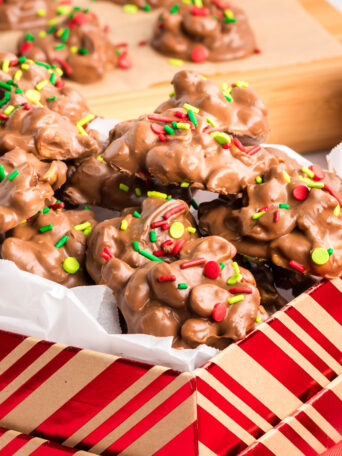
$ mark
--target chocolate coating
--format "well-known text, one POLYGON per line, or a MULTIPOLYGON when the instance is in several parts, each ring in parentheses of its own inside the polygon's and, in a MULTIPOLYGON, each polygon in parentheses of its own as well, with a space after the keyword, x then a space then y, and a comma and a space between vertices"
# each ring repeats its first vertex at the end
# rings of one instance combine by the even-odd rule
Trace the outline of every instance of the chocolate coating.
POLYGON ((102 255, 106 248, 111 257, 118 258, 129 267, 138 268, 150 261, 133 248, 132 243, 137 240, 140 249, 152 253, 164 251, 160 258, 166 261, 170 261, 178 255, 172 252, 177 241, 188 241, 198 237, 197 233, 190 233, 187 228, 195 226, 195 222, 186 203, 180 200, 166 200, 154 197, 148 197, 143 202, 141 209, 135 208, 141 217, 135 217, 133 209, 124 212, 123 216, 100 222, 89 237, 87 255, 87 270, 96 283, 107 283, 105 277, 111 273, 111 262, 102 255), (178 224, 183 233, 176 237, 172 235, 172 228, 174 223, 178 224), (153 227, 153 223, 163 220, 166 226, 153 227), (175 209, 174 214, 164 219, 165 214, 175 209), (151 240, 151 231, 155 232, 155 240, 151 240), (122 229, 123 223, 127 225, 126 229, 122 229), (168 245, 163 244, 168 240, 168 245))
MULTIPOLYGON (((46 64, 37 64, 31 61, 25 61, 23 57, 19 63, 17 55, 10 53, 0 53, 0 82, 7 83, 10 79, 16 84, 10 92, 10 98, 9 103, 16 107, 26 102, 33 105, 40 106, 42 105, 57 113, 70 119, 71 122, 75 124, 90 112, 85 99, 78 90, 65 85, 60 76, 57 72, 46 64), (35 104, 26 96, 28 91, 34 90, 34 95, 39 98, 35 104), (37 85, 43 81, 49 81, 42 89, 37 90, 37 85), (10 63, 7 71, 3 71, 3 65, 6 60, 10 63), (16 93, 16 88, 21 90, 24 93, 16 93), (52 79, 51 73, 54 75, 52 79)), ((0 100, 4 97, 6 90, 0 87, 0 100)))
POLYGON ((31 29, 36 27, 40 27, 46 24, 47 20, 51 18, 56 13, 56 4, 51 0, 2 0, 0 4, 0 30, 7 30, 16 29, 20 30, 27 29, 31 29), (38 14, 39 10, 46 14, 38 14))
POLYGON ((299 170, 295 172, 287 170, 290 183, 283 174, 287 167, 283 164, 276 167, 272 167, 264 175, 262 184, 252 183, 247 186, 242 202, 242 208, 234 209, 231 204, 221 201, 216 201, 202 205, 199 212, 201 228, 208 233, 220 235, 234 243, 240 253, 259 258, 270 258, 276 265, 286 268, 293 268, 293 260, 303 267, 303 273, 322 276, 328 278, 340 277, 342 270, 341 237, 342 223, 338 202, 342 200, 336 191, 333 197, 328 190, 332 187, 327 183, 336 181, 337 176, 327 174, 323 180, 317 181, 302 181, 308 177, 299 170), (322 263, 315 261, 314 249, 322 249, 327 260, 322 263), (323 189, 310 187, 311 183, 325 185, 323 189), (254 218, 258 212, 264 212, 260 218, 254 218), (328 256, 327 249, 333 249, 328 256))
MULTIPOLYGON (((164 142, 160 138, 159 131, 163 132, 163 118, 183 122, 185 121, 176 117, 176 113, 186 114, 186 110, 182 108, 172 108, 159 115, 145 115, 136 120, 127 121, 117 124, 111 133, 109 145, 104 152, 103 157, 109 165, 126 173, 143 178, 146 171, 160 181, 162 185, 176 185, 187 184, 194 188, 205 189, 223 194, 238 193, 249 181, 253 180, 271 166, 279 163, 282 158, 268 150, 258 146, 258 151, 253 154, 253 147, 242 150, 232 142, 228 148, 223 147, 210 133, 213 129, 201 112, 196 115, 197 126, 192 129, 174 129, 174 134, 164 135, 164 142)), ((168 122, 168 129, 172 123, 168 122)))
POLYGON ((141 9, 144 9, 144 7, 157 8, 166 7, 172 4, 174 2, 171 0, 106 0, 119 5, 132 4, 137 6, 141 9))
POLYGON ((187 243, 180 255, 181 259, 168 263, 149 262, 144 267, 134 270, 117 258, 110 259, 111 269, 105 277, 115 296, 126 321, 129 333, 143 333, 162 337, 169 336, 173 337, 173 346, 180 348, 192 348, 204 343, 222 349, 230 343, 243 337, 253 328, 259 311, 260 297, 253 277, 247 270, 240 268, 240 281, 234 285, 228 285, 226 281, 236 273, 231 263, 236 251, 232 244, 219 237, 214 236, 193 240, 187 243), (204 261, 200 265, 184 268, 186 262, 200 258, 204 261), (220 275, 210 278, 207 271, 210 265, 218 269, 220 275), (242 300, 228 304, 229 299, 237 296, 236 287, 242 300), (163 281, 164 276, 171 276, 173 281, 163 281), (221 316, 217 311, 217 306, 223 307, 221 316))
POLYGON ((83 231, 75 230, 74 227, 88 221, 93 228, 96 222, 93 218, 93 213, 87 210, 81 211, 55 211, 51 209, 49 213, 42 213, 27 223, 20 225, 13 230, 3 244, 1 251, 2 258, 9 260, 14 261, 20 269, 40 276, 68 287, 82 286, 91 283, 84 267, 86 240, 86 236, 83 231), (69 273, 64 270, 63 265, 64 260, 69 257, 75 258, 78 262, 80 266, 76 273, 69 273), (59 248, 54 245, 64 236, 68 236, 67 242, 59 248), (40 228, 50 224, 54 227, 51 231, 40 232, 40 228))
POLYGON ((33 155, 19 149, 16 149, 3 155, 0 159, 0 165, 6 177, 0 180, 0 233, 10 230, 28 218, 33 216, 44 207, 53 204, 54 200, 53 196, 54 190, 58 188, 65 182, 66 178, 67 167, 64 163, 56 161, 49 163, 43 162, 39 160, 33 155), (12 174, 14 171, 17 175, 12 174))
POLYGON ((159 52, 168 56, 198 63, 205 61, 224 61, 242 58, 254 53, 256 48, 255 38, 244 11, 236 6, 217 1, 205 1, 203 7, 199 7, 192 4, 174 4, 170 10, 166 10, 161 13, 156 22, 151 43, 152 47, 159 52), (227 17, 228 11, 231 18, 227 17))
POLYGON ((203 116, 209 116, 218 126, 223 128, 227 132, 237 137, 242 141, 244 145, 250 145, 259 144, 265 142, 270 131, 267 119, 267 109, 257 93, 251 87, 238 87, 233 84, 230 89, 228 85, 223 87, 213 81, 204 78, 197 72, 187 70, 183 70, 176 73, 172 81, 174 88, 174 94, 167 101, 163 103, 156 109, 155 113, 162 113, 171 108, 182 108, 184 103, 188 103, 198 108, 203 116), (228 98, 233 100, 229 102, 225 97, 224 92, 228 98))
POLYGON ((73 11, 58 27, 52 34, 48 28, 42 36, 40 31, 29 35, 29 40, 24 36, 19 43, 19 52, 27 57, 31 59, 54 64, 62 68, 64 72, 65 76, 80 83, 91 83, 100 80, 106 72, 112 70, 118 65, 119 59, 115 45, 110 41, 107 35, 99 23, 95 13, 87 9, 83 11, 73 11))

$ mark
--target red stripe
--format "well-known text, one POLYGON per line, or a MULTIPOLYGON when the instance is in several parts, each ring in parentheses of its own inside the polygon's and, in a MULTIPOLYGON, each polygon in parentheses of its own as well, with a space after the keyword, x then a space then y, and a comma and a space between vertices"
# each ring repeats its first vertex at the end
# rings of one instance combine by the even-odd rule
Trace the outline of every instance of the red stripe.
POLYGON ((254 331, 249 338, 239 343, 240 348, 244 350, 250 356, 288 389, 298 398, 304 402, 321 390, 321 386, 303 369, 284 352, 270 339, 266 335, 260 331, 254 331))
POLYGON ((98 413, 109 403, 147 372, 151 366, 125 360, 121 358, 115 361, 111 364, 80 391, 69 400, 59 409, 54 413, 34 431, 35 435, 42 436, 50 440, 60 443, 69 437, 98 413))
POLYGON ((3 359, 22 342, 26 337, 24 336, 19 335, 7 332, 0 330, 0 361, 3 359))
POLYGON ((239 454, 239 456, 275 456, 275 454, 260 442, 256 442, 256 443, 247 448, 246 450, 239 454))
POLYGON ((263 430, 258 427, 255 423, 248 418, 233 405, 227 401, 224 397, 208 384, 199 377, 197 380, 197 387, 199 392, 214 404, 227 415, 235 422, 252 435, 257 439, 264 434, 263 430))
POLYGON ((221 383, 225 386, 234 394, 238 397, 251 408, 273 426, 274 426, 280 422, 280 418, 278 417, 267 407, 257 398, 235 380, 232 377, 216 364, 211 363, 205 368, 212 375, 221 383))
POLYGON ((322 333, 307 319, 295 308, 290 306, 285 311, 288 316, 294 321, 314 339, 318 344, 322 346, 326 352, 330 354, 337 362, 342 363, 342 352, 322 333))
POLYGON ((309 292, 309 295, 317 301, 324 309, 327 312, 338 322, 342 325, 342 313, 341 309, 342 299, 342 293, 330 281, 325 283, 321 287, 317 287, 313 290, 309 292))
POLYGON ((337 375, 321 358, 298 337, 279 320, 275 319, 268 324, 289 343, 318 370, 325 376, 330 380, 336 377, 337 375))
POLYGON ((238 437, 225 427, 209 413, 204 409, 198 405, 198 415, 199 437, 199 441, 202 443, 219 456, 236 456, 241 451, 245 449, 248 446, 243 442, 238 437))
POLYGON ((318 398, 313 401, 312 404, 317 411, 342 435, 342 402, 337 395, 330 390, 325 390, 323 394, 318 398))
POLYGON ((29 439, 33 438, 24 434, 20 434, 16 437, 6 445, 0 450, 0 456, 11 456, 22 447, 26 444, 29 439))
POLYGON ((295 418, 305 427, 319 440, 321 444, 328 448, 334 445, 334 441, 311 419, 304 411, 298 411, 300 412, 296 413, 295 418))
POLYGON ((48 442, 44 443, 31 453, 30 456, 64 456, 73 454, 80 450, 77 449, 69 448, 62 446, 59 445, 53 442, 48 442))
POLYGON ((100 441, 107 435, 119 426, 124 421, 142 406, 155 396, 159 392, 165 388, 169 384, 178 376, 174 371, 166 371, 152 382, 139 393, 134 398, 128 402, 97 428, 80 442, 78 446, 84 450, 88 450, 100 441))
POLYGON ((153 456, 174 456, 177 454, 180 456, 183 454, 188 456, 198 454, 197 424, 193 423, 167 444, 163 448, 156 452, 153 456))
POLYGON ((59 353, 47 364, 34 375, 19 388, 0 405, 0 418, 3 418, 5 416, 13 409, 36 389, 42 384, 62 366, 69 361, 72 357, 76 355, 78 349, 65 348, 62 352, 59 353))
POLYGON ((195 382, 192 380, 183 385, 179 390, 161 404, 148 415, 133 427, 120 438, 108 447, 102 454, 105 456, 111 456, 114 454, 118 454, 126 448, 166 416, 179 405, 192 395, 195 390, 195 382))
POLYGON ((289 425, 287 423, 283 423, 279 426, 278 430, 285 436, 303 453, 307 456, 317 456, 317 452, 289 425))
POLYGON ((51 347, 52 343, 41 341, 36 344, 13 364, 4 372, 0 376, 0 390, 4 389, 10 383, 25 370, 29 366, 51 347))

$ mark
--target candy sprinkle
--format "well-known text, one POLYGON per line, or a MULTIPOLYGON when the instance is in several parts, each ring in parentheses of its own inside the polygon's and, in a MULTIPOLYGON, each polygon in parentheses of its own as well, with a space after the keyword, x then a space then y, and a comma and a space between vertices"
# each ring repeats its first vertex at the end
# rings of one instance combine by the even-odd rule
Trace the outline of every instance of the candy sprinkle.
POLYGON ((273 218, 273 220, 276 224, 279 221, 280 217, 280 212, 279 210, 275 210, 273 218))
POLYGON ((148 197, 155 197, 163 199, 167 199, 167 194, 155 191, 148 191, 147 194, 148 197))
POLYGON ((6 175, 5 173, 4 166, 2 165, 0 165, 0 182, 1 182, 5 179, 6 175))
POLYGON ((13 181, 19 174, 19 171, 18 170, 14 170, 11 174, 8 175, 8 179, 9 181, 13 181))
POLYGON ((191 110, 193 113, 198 114, 200 112, 199 108, 193 106, 193 105, 186 103, 184 103, 183 106, 183 108, 187 110, 187 111, 191 110))
POLYGON ((330 247, 327 251, 330 257, 333 253, 333 249, 331 248, 330 247))
POLYGON ((185 283, 179 283, 177 288, 180 289, 188 289, 188 285, 185 283))
POLYGON ((91 227, 91 223, 89 222, 84 222, 84 223, 77 225, 76 225, 72 228, 77 231, 83 231, 88 228, 91 227))
POLYGON ((313 250, 311 257, 313 262, 318 265, 322 265, 326 264, 329 260, 329 254, 327 250, 323 248, 317 248, 313 250))
POLYGON ((244 296, 243 294, 239 294, 239 295, 234 296, 228 299, 228 304, 234 304, 240 302, 244 300, 244 296))
POLYGON ((140 249, 139 245, 137 241, 133 241, 132 244, 133 249, 138 252, 140 249))
POLYGON ((148 259, 152 261, 161 262, 163 262, 163 260, 154 255, 149 252, 142 249, 139 249, 138 253, 148 259))
POLYGON ((51 224, 50 224, 40 227, 39 231, 43 233, 46 232, 53 230, 53 225, 51 224))
POLYGON ((171 225, 170 230, 170 236, 175 239, 178 239, 182 237, 185 231, 184 226, 181 222, 175 222, 171 225))
POLYGON ((185 241, 184 239, 180 239, 176 241, 171 252, 172 255, 177 255, 183 247, 185 243, 185 241))
POLYGON ((64 235, 55 245, 56 248, 60 248, 68 241, 69 237, 70 236, 64 235))
POLYGON ((150 231, 150 241, 152 242, 156 242, 157 238, 156 233, 155 231, 150 231))
POLYGON ((129 186, 125 185, 127 184, 120 183, 119 185, 119 189, 125 192, 128 192, 129 190, 129 186))
POLYGON ((205 264, 203 272, 206 277, 213 280, 217 279, 220 275, 221 273, 221 269, 219 264, 215 261, 209 261, 205 264))
POLYGON ((80 267, 79 263, 76 258, 72 257, 68 257, 64 260, 63 265, 63 267, 64 271, 70 274, 74 274, 78 271, 80 267))
POLYGON ((254 291, 251 288, 247 287, 232 287, 234 288, 230 288, 229 291, 232 294, 239 294, 243 293, 250 294, 254 291))
POLYGON ((227 306, 226 304, 221 302, 222 303, 217 303, 215 304, 213 309, 212 316, 213 320, 219 322, 219 321, 223 321, 226 317, 227 311, 227 306))
POLYGON ((122 220, 120 228, 122 231, 126 231, 128 227, 128 222, 125 218, 124 220, 122 220))
POLYGON ((185 205, 184 204, 180 204, 168 210, 163 216, 164 220, 167 220, 172 216, 186 209, 185 205))
POLYGON ((265 213, 265 211, 261 211, 256 213, 255 212, 252 216, 252 219, 255 220, 257 220, 262 217, 265 213))
POLYGON ((182 269, 186 269, 200 265, 204 264, 205 263, 205 259, 203 258, 199 258, 195 260, 184 261, 186 262, 181 263, 180 268, 182 269))
MULTIPOLYGON (((339 216, 341 212, 341 208, 339 204, 338 203, 334 210, 333 214, 335 214, 333 215, 337 217, 339 216)), ((1 176, 0 178, 1 180, 1 176)))
POLYGON ((188 116, 190 120, 194 125, 196 128, 198 124, 198 123, 193 111, 189 109, 188 112, 188 116))
POLYGON ((134 217, 136 218, 140 218, 141 216, 141 215, 138 211, 134 211, 133 214, 134 217))
POLYGON ((193 227, 189 227, 188 226, 187 231, 192 234, 196 233, 197 229, 193 227))
POLYGON ((158 278, 158 282, 171 282, 176 281, 176 276, 171 274, 170 275, 166 275, 160 276, 158 278))
POLYGON ((288 209, 290 208, 288 204, 282 203, 280 203, 279 206, 279 208, 290 210, 288 209))
POLYGON ((287 173, 284 169, 282 173, 284 178, 287 183, 291 183, 291 179, 288 173, 287 173))
POLYGON ((289 266, 293 268, 294 269, 295 269, 300 272, 303 273, 305 272, 305 267, 299 263, 293 260, 290 260, 288 264, 289 264, 289 266))

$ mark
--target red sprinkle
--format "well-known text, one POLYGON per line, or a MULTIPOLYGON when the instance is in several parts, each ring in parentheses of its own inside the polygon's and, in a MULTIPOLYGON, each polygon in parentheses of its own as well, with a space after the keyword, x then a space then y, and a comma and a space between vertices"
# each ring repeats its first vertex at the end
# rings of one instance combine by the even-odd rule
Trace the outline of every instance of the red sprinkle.
POLYGON ((158 138, 161 142, 166 142, 167 140, 167 139, 166 135, 162 134, 160 134, 159 133, 158 138))
POLYGON ((247 151, 247 154, 251 156, 255 154, 261 150, 261 146, 257 145, 258 146, 255 146, 247 151))
POLYGON ((165 224, 165 221, 164 220, 160 220, 158 221, 152 222, 151 224, 151 228, 155 228, 160 227, 165 224))
POLYGON ((82 25, 88 22, 88 17, 84 14, 80 12, 73 17, 73 22, 78 25, 82 25))
POLYGON ((261 54, 262 52, 263 51, 259 48, 257 48, 253 51, 257 54, 261 54))
POLYGON ((203 272, 206 277, 210 279, 216 279, 220 276, 221 270, 220 265, 215 261, 209 261, 205 264, 204 269, 204 271, 203 272))
POLYGON ((309 169, 313 171, 315 175, 313 179, 316 181, 319 181, 324 179, 325 177, 325 173, 321 166, 317 164, 312 164, 314 165, 309 166, 309 169))
POLYGON ((212 0, 212 3, 216 5, 219 9, 223 10, 228 9, 230 8, 229 4, 221 2, 220 0, 212 0))
POLYGON ((63 59, 59 58, 58 58, 53 59, 61 66, 64 72, 68 75, 70 75, 73 71, 70 65, 63 59))
POLYGON ((163 218, 166 220, 170 218, 171 216, 176 214, 186 209, 186 206, 185 208, 184 204, 180 204, 170 209, 163 215, 163 218))
POLYGON ((132 67, 132 63, 130 59, 126 53, 122 53, 119 58, 118 61, 119 67, 122 69, 129 69, 132 67))
POLYGON ((165 223, 162 225, 162 228, 164 231, 169 229, 171 227, 171 223, 167 223, 169 222, 165 223))
POLYGON ((165 131, 162 125, 155 123, 151 123, 150 126, 151 130, 155 133, 159 135, 164 135, 165 131))
POLYGON ((297 270, 302 273, 306 272, 305 271, 305 270, 304 266, 297 262, 293 260, 290 260, 288 264, 293 268, 297 270))
POLYGON ((212 316, 213 320, 218 322, 224 320, 226 316, 227 312, 227 306, 226 304, 221 302, 222 303, 216 303, 213 309, 212 316))
POLYGON ((171 252, 172 255, 177 255, 183 247, 185 243, 185 241, 184 239, 180 239, 176 241, 173 248, 171 252))
POLYGON ((230 149, 231 147, 231 145, 227 143, 226 143, 222 146, 224 150, 225 149, 230 149))
POLYGON ((269 210, 269 206, 265 206, 267 207, 264 207, 258 210, 257 212, 267 212, 269 210))
POLYGON ((180 111, 176 111, 175 114, 176 116, 182 119, 186 119, 187 118, 186 114, 180 111))
POLYGON ((234 288, 230 288, 229 291, 232 294, 238 294, 243 293, 250 294, 254 291, 250 288, 246 287, 232 287, 234 288))
POLYGON ((278 210, 277 209, 274 213, 274 222, 278 222, 280 218, 280 211, 278 210))
POLYGON ((147 44, 147 40, 142 40, 138 42, 138 45, 141 46, 145 46, 147 44))
POLYGON ((33 43, 30 41, 26 41, 22 43, 19 49, 19 54, 21 54, 21 55, 25 53, 25 52, 29 50, 33 47, 33 43))
POLYGON ((246 152, 246 150, 242 143, 240 142, 238 138, 234 137, 236 138, 233 138, 233 142, 234 144, 240 151, 245 152, 246 152))
POLYGON ((0 119, 5 120, 6 120, 10 117, 9 116, 3 113, 0 113, 0 119))
POLYGON ((55 87, 58 88, 63 88, 65 86, 65 82, 61 80, 60 80, 56 82, 55 87))
POLYGON ((192 50, 191 54, 191 58, 193 62, 197 63, 201 63, 207 60, 208 54, 208 53, 207 49, 202 46, 197 46, 192 50))
POLYGON ((110 260, 109 259, 113 258, 113 256, 109 249, 107 248, 109 247, 105 247, 102 252, 100 256, 106 260, 110 260))
POLYGON ((54 210, 61 209, 63 209, 65 207, 65 203, 63 202, 59 202, 61 203, 57 203, 53 205, 52 205, 48 207, 54 210))
POLYGON ((293 189, 292 194, 293 196, 296 200, 301 201, 305 200, 308 196, 310 192, 308 187, 304 185, 298 185, 293 189))
POLYGON ((323 188, 321 189, 327 191, 329 194, 335 198, 341 207, 342 207, 342 201, 337 194, 331 187, 326 184, 325 184, 323 188))
POLYGON ((176 281, 176 276, 174 275, 166 275, 162 276, 159 276, 158 279, 159 282, 171 282, 176 281))
POLYGON ((186 261, 184 262, 180 265, 181 269, 185 269, 196 266, 201 265, 205 263, 205 259, 203 258, 198 258, 200 259, 186 261))
POLYGON ((194 5, 193 5, 191 9, 191 13, 192 15, 204 17, 209 16, 209 12, 206 8, 202 7, 198 7, 194 5))
POLYGON ((153 254, 154 255, 158 257, 161 256, 165 255, 165 252, 162 250, 157 250, 159 251, 154 251, 153 254))
POLYGON ((169 239, 169 240, 166 241, 161 244, 161 246, 164 250, 164 248, 173 244, 173 241, 169 239))

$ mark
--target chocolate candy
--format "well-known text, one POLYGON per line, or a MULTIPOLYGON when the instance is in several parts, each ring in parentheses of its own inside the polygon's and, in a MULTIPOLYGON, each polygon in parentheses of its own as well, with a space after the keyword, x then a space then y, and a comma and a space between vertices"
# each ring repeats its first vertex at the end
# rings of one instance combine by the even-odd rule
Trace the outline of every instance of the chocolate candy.
POLYGON ((84 267, 86 240, 91 230, 96 223, 90 210, 78 211, 64 211, 45 208, 39 215, 26 223, 20 225, 14 229, 3 243, 1 251, 2 258, 14 261, 20 269, 30 272, 68 287, 82 286, 91 283, 84 267))
POLYGON ((247 186, 239 207, 235 201, 235 208, 231 203, 217 200, 200 206, 200 227, 210 234, 219 234, 234 243, 240 253, 259 258, 270 258, 276 265, 305 273, 331 278, 340 276, 342 272, 342 258, 340 253, 342 222, 340 213, 341 197, 341 179, 331 173, 326 173, 325 179, 318 181, 310 178, 310 170, 303 168, 295 171, 287 169, 285 164, 270 168, 263 176, 261 183, 254 183, 247 186), (340 181, 335 190, 331 184, 340 181))
MULTIPOLYGON (((19 52, 28 58, 56 65, 62 69, 65 76, 80 83, 91 83, 101 79, 107 71, 114 69, 120 63, 120 58, 117 54, 117 50, 115 46, 109 39, 99 22, 95 14, 88 8, 82 11, 74 10, 65 20, 52 34, 49 27, 43 34, 39 31, 29 34, 28 39, 25 35, 19 43, 19 52)), ((124 51, 123 57, 127 51, 124 51)))
POLYGON ((0 3, 0 30, 20 30, 27 29, 27 30, 45 25, 48 20, 56 13, 56 4, 51 0, 2 0, 0 3))
POLYGON ((224 61, 242 58, 254 53, 256 48, 256 42, 245 12, 230 3, 205 1, 203 6, 196 6, 192 4, 176 3, 169 9, 162 12, 158 18, 155 25, 151 44, 157 51, 171 57, 200 63, 206 61, 224 61))
POLYGON ((174 92, 167 101, 162 104, 156 109, 155 113, 162 113, 172 108, 183 108, 185 103, 189 104, 200 110, 200 112, 203 116, 208 117, 212 124, 239 138, 244 145, 253 145, 265 142, 269 133, 269 127, 267 119, 267 109, 257 93, 244 82, 240 81, 230 85, 226 84, 219 85, 213 81, 206 79, 197 72, 186 70, 182 70, 175 74, 172 81, 174 88, 174 92))
POLYGON ((192 348, 204 343, 222 349, 232 342, 245 336, 249 330, 253 329, 257 320, 261 319, 259 309, 264 315, 264 310, 260 308, 260 297, 252 275, 232 260, 236 252, 232 244, 219 237, 214 236, 192 240, 186 243, 180 254, 180 259, 169 263, 152 261, 137 270, 130 268, 128 264, 117 258, 110 259, 111 268, 104 271, 104 278, 113 291, 127 324, 129 333, 143 333, 162 337, 169 336, 173 337, 173 346, 180 348, 192 348), (215 278, 207 277, 205 272, 208 262, 217 264, 221 274, 215 278))
POLYGON ((0 233, 5 232, 13 228, 35 214, 44 207, 54 203, 54 190, 58 188, 65 182, 66 178, 67 167, 64 163, 56 161, 49 163, 41 161, 31 154, 19 149, 16 149, 3 155, 0 159, 0 233))
POLYGON ((186 241, 197 238, 195 222, 186 203, 180 200, 168 200, 156 197, 149 197, 144 200, 142 207, 125 211, 122 216, 99 223, 89 238, 87 256, 87 268, 89 273, 97 283, 106 283, 104 278, 111 270, 111 261, 113 257, 119 258, 126 264, 134 268, 138 268, 149 262, 152 254, 153 261, 170 261, 180 253, 186 241))

